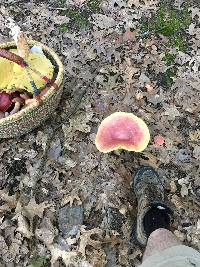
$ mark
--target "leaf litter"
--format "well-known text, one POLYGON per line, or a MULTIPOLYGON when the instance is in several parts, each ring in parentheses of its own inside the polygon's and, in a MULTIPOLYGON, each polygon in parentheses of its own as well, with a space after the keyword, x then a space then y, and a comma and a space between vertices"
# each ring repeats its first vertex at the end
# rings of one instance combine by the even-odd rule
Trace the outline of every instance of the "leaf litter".
POLYGON ((65 69, 65 82, 63 98, 58 109, 47 122, 31 133, 17 139, 0 141, 0 242, 1 246, 0 257, 0 266, 29 266, 33 267, 50 266, 136 266, 141 262, 142 251, 131 239, 132 226, 135 222, 137 211, 136 200, 130 186, 135 170, 142 165, 150 165, 156 168, 168 190, 167 200, 175 209, 176 218, 174 223, 175 233, 184 243, 200 250, 200 225, 199 221, 200 201, 200 161, 199 104, 200 98, 199 87, 200 81, 199 72, 200 32, 199 28, 200 10, 197 1, 191 1, 187 4, 183 1, 174 1, 172 14, 164 1, 115 0, 109 1, 88 0, 64 1, 18 1, 10 0, 3 3, 0 8, 0 43, 10 40, 6 17, 14 19, 24 31, 28 37, 42 42, 55 49, 63 61, 65 69), (98 125, 103 118, 116 111, 132 112, 144 119, 149 126, 152 138, 150 145, 143 153, 137 154, 121 151, 105 154, 100 153, 95 149, 94 141, 98 125), (156 29, 157 24, 145 25, 146 18, 156 18, 161 20, 163 28, 156 29), (188 15, 186 23, 180 22, 173 11, 188 15), (174 40, 170 34, 175 31, 185 39, 174 40), (162 145, 155 145, 153 138, 158 136, 163 138, 162 145), (171 22, 175 21, 178 28, 171 27, 170 23, 163 14, 164 9, 171 22), (182 50, 182 43, 187 44, 182 50))

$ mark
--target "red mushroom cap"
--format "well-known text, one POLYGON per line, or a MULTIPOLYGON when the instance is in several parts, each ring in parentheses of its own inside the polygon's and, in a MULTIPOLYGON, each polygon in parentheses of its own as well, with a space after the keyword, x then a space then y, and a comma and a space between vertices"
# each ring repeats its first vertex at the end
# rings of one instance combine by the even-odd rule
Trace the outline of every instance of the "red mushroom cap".
POLYGON ((124 149, 130 151, 142 152, 146 148, 148 144, 150 139, 150 135, 149 130, 147 126, 144 121, 131 113, 121 112, 115 112, 103 120, 100 125, 96 136, 95 143, 98 150, 104 153, 107 153, 119 149, 124 149))
POLYGON ((0 111, 4 112, 10 107, 12 103, 12 99, 11 95, 5 92, 1 92, 0 95, 0 111))

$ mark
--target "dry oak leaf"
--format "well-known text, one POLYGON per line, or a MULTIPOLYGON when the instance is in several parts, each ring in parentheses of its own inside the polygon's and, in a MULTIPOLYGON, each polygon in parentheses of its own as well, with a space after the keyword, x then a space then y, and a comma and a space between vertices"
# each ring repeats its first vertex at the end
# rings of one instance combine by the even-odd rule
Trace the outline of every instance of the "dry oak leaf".
POLYGON ((99 14, 93 14, 92 17, 93 21, 92 22, 95 26, 100 28, 101 29, 106 29, 114 27, 116 24, 115 20, 111 17, 105 16, 107 15, 99 14))
POLYGON ((52 206, 53 205, 46 203, 48 202, 43 202, 39 204, 38 205, 33 197, 29 202, 27 206, 25 206, 22 208, 23 212, 24 217, 25 216, 32 222, 34 217, 37 215, 38 216, 41 218, 43 217, 43 213, 45 209, 52 206))
POLYGON ((0 190, 0 199, 5 202, 7 203, 10 208, 15 208, 16 206, 16 197, 15 195, 9 196, 9 193, 7 192, 3 189, 4 190, 0 190))
POLYGON ((140 0, 128 0, 128 6, 131 7, 132 7, 133 4, 136 8, 140 7, 141 3, 140 4, 140 0))
POLYGON ((80 198, 76 192, 73 192, 69 195, 64 196, 61 202, 61 206, 65 206, 66 204, 70 203, 70 207, 72 207, 72 205, 75 201, 77 204, 77 205, 81 205, 82 203, 81 199, 80 198))
POLYGON ((54 265, 59 258, 61 258, 66 267, 67 266, 71 266, 69 265, 71 264, 76 267, 80 266, 77 260, 77 255, 79 254, 75 251, 68 251, 62 250, 57 247, 54 244, 46 246, 51 253, 51 263, 53 267, 54 265))
POLYGON ((101 236, 103 232, 102 229, 98 228, 95 228, 90 230, 86 230, 84 225, 81 228, 81 232, 79 237, 80 241, 79 248, 79 252, 83 255, 85 255, 86 246, 89 245, 95 248, 102 244, 102 241, 92 239, 91 237, 92 235, 96 235, 100 236, 101 239, 103 237, 101 236))
POLYGON ((41 224, 40 223, 40 228, 37 228, 35 232, 36 237, 41 241, 47 246, 53 244, 54 239, 57 234, 58 234, 51 221, 50 218, 46 217, 44 217, 41 224))
POLYGON ((17 218, 18 222, 18 229, 17 227, 16 231, 21 233, 21 234, 27 238, 31 238, 33 235, 30 229, 30 227, 26 219, 23 215, 19 214, 17 218))
POLYGON ((189 137, 191 141, 200 141, 200 129, 198 129, 194 131, 190 131, 189 133, 189 137))
POLYGON ((200 146, 196 145, 194 148, 193 153, 193 157, 197 159, 198 160, 200 160, 200 146))
POLYGON ((171 120, 175 120, 175 118, 180 116, 180 113, 176 107, 177 106, 171 105, 164 105, 165 112, 162 113, 162 115, 168 116, 168 119, 171 120))
POLYGON ((138 35, 139 34, 139 30, 137 29, 133 31, 130 30, 130 28, 127 28, 124 34, 119 36, 116 40, 117 43, 119 44, 129 41, 134 41, 138 35))

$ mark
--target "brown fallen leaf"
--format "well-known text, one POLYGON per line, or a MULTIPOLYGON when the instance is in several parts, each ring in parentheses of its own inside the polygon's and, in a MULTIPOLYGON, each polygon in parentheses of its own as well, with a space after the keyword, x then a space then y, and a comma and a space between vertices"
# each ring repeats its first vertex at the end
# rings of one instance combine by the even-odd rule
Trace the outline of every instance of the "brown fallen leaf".
POLYGON ((133 31, 132 32, 130 28, 127 28, 127 29, 123 35, 122 38, 122 42, 130 41, 134 41, 138 35, 139 34, 139 30, 138 29, 133 31))
POLYGON ((33 198, 29 201, 28 205, 23 207, 23 214, 31 221, 33 221, 33 219, 36 215, 40 217, 41 218, 43 217, 43 213, 45 209, 52 206, 53 205, 46 203, 48 202, 43 202, 39 204, 36 203, 35 198, 33 198))
POLYGON ((145 87, 148 93, 153 93, 154 91, 154 87, 150 84, 146 84, 145 87))
POLYGON ((189 133, 189 137, 191 141, 200 141, 200 129, 198 129, 194 131, 190 131, 189 133))
POLYGON ((80 255, 78 258, 78 253, 75 251, 67 251, 59 249, 55 244, 51 244, 53 245, 48 245, 47 247, 51 253, 51 263, 53 267, 55 263, 56 263, 58 259, 62 259, 65 266, 70 266, 72 264, 76 267, 80 266, 78 262, 80 258, 80 255))
POLYGON ((33 234, 28 223, 26 219, 23 215, 20 214, 17 219, 18 221, 18 226, 16 230, 16 231, 21 233, 24 237, 29 238, 30 238, 34 235, 33 234))
POLYGON ((84 226, 82 226, 80 235, 79 236, 80 242, 78 251, 83 255, 85 255, 86 246, 89 245, 95 248, 100 246, 102 243, 101 241, 92 239, 91 235, 99 235, 101 238, 102 233, 103 233, 101 229, 99 228, 95 228, 90 230, 86 230, 84 226))
POLYGON ((120 35, 117 35, 115 40, 118 45, 122 44, 128 41, 135 41, 137 36, 138 36, 139 32, 139 30, 137 29, 133 31, 132 32, 130 28, 127 28, 124 34, 120 35))

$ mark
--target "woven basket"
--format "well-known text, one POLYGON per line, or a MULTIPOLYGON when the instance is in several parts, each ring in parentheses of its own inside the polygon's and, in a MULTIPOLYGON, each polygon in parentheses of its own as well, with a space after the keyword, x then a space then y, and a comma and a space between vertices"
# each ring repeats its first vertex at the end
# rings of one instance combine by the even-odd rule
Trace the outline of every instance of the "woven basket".
MULTIPOLYGON (((59 104, 63 89, 63 66, 58 56, 53 50, 46 46, 41 43, 34 41, 29 41, 29 46, 37 45, 41 46, 47 58, 51 61, 54 66, 54 82, 58 85, 58 90, 55 90, 55 87, 51 86, 48 91, 41 99, 42 101, 36 103, 25 108, 14 114, 0 120, 0 138, 9 138, 16 137, 20 136, 29 132, 40 125, 44 121, 52 114, 59 104)), ((16 48, 15 42, 11 42, 0 45, 0 48, 7 49, 16 48)))

